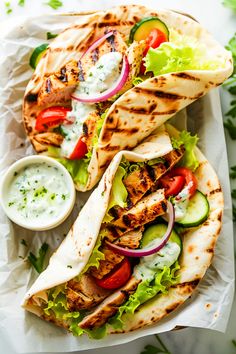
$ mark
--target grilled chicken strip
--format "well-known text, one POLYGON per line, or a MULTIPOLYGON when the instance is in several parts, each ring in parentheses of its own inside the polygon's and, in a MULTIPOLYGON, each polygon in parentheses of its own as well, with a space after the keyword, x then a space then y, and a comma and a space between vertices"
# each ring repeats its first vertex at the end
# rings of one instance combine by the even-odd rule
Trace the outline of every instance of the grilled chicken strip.
POLYGON ((139 247, 141 239, 142 239, 142 233, 144 229, 144 227, 143 227, 130 231, 123 235, 117 240, 114 243, 119 246, 123 247, 127 247, 131 249, 135 249, 139 247))
POLYGON ((121 263, 124 258, 125 257, 121 255, 106 247, 103 247, 101 250, 105 257, 105 259, 100 261, 99 266, 98 268, 92 267, 90 271, 90 272, 95 278, 100 279, 101 279, 111 271, 114 267, 120 263, 121 263))
POLYGON ((119 235, 121 236, 125 233, 131 230, 139 227, 145 224, 154 220, 158 216, 165 214, 167 207, 167 202, 165 198, 164 189, 160 189, 155 192, 145 197, 140 201, 132 208, 130 210, 126 211, 116 220, 112 223, 116 230, 119 235))
POLYGON ((163 157, 165 162, 152 166, 147 165, 140 169, 131 173, 125 178, 123 182, 127 190, 131 204, 131 205, 135 205, 144 195, 148 190, 152 188, 160 177, 161 177, 171 169, 172 169, 174 165, 178 163, 183 156, 184 152, 184 147, 174 150, 167 154, 163 157))
MULTIPOLYGON (((98 268, 92 267, 90 271, 90 275, 91 273, 95 278, 100 279, 101 279, 113 270, 115 266, 119 264, 124 258, 125 257, 121 255, 106 247, 100 250, 104 253, 105 259, 100 261, 99 267, 98 268)), ((142 232, 144 228, 143 227, 138 229, 131 231, 128 232, 118 239, 115 243, 119 245, 120 246, 127 247, 133 249, 138 248, 139 246, 140 241, 142 237, 142 232)), ((111 240, 114 241, 114 239, 111 240)))
POLYGON ((122 36, 118 31, 114 31, 114 35, 109 37, 98 47, 93 51, 87 55, 84 55, 79 61, 71 60, 65 65, 56 73, 44 78, 44 82, 38 96, 38 104, 43 106, 44 105, 61 104, 69 100, 71 95, 80 81, 84 81, 88 72, 92 66, 94 66, 101 56, 112 51, 117 51, 124 55, 128 47, 127 46, 122 36))
POLYGON ((108 296, 111 294, 111 291, 102 288, 97 285, 91 275, 87 274, 84 274, 79 281, 74 280, 70 280, 67 284, 67 288, 66 293, 68 309, 71 311, 78 311, 84 309, 88 309, 95 306, 104 300, 108 296))
POLYGON ((90 314, 85 317, 79 324, 80 327, 86 329, 91 329, 99 327, 106 323, 109 318, 116 314, 119 308, 137 288, 140 281, 132 277, 127 283, 126 285, 108 297, 90 314))

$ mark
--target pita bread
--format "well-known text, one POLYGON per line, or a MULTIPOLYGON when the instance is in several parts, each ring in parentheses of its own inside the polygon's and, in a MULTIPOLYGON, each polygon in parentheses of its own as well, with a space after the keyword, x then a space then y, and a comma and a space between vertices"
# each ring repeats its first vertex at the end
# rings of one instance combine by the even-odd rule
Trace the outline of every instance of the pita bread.
MULTIPOLYGON (((51 258, 48 267, 38 278, 26 295, 23 301, 23 308, 45 319, 67 328, 68 324, 45 316, 41 306, 41 301, 47 297, 46 291, 58 285, 65 283, 81 273, 89 258, 96 242, 100 227, 107 208, 113 179, 122 157, 132 161, 143 161, 163 156, 172 150, 169 136, 178 136, 178 131, 168 124, 166 132, 163 127, 158 129, 142 144, 132 151, 121 151, 115 156, 101 180, 98 186, 91 195, 78 217, 74 225, 61 245, 51 258), (67 268, 68 264, 72 264, 72 268, 67 268), (92 207, 96 204, 96 208, 92 207)), ((109 326, 109 333, 129 332, 157 322, 181 305, 192 294, 198 283, 203 277, 212 260, 215 244, 219 235, 222 223, 222 216, 224 204, 223 195, 220 184, 215 172, 201 152, 196 148, 195 152, 200 163, 195 173, 198 183, 198 189, 207 196, 210 207, 209 217, 201 226, 186 230, 183 239, 183 250, 179 260, 180 266, 179 274, 180 278, 178 285, 171 287, 167 294, 159 295, 140 307, 132 316, 124 315, 125 324, 123 329, 118 331, 109 326)))
POLYGON ((38 133, 35 129, 35 121, 39 112, 46 107, 39 107, 37 100, 38 94, 45 78, 59 70, 71 59, 78 60, 85 49, 97 38, 104 34, 104 29, 108 27, 117 29, 127 40, 131 29, 135 23, 148 16, 157 16, 178 33, 194 37, 207 48, 209 58, 219 58, 224 64, 222 68, 212 71, 208 70, 188 71, 171 73, 151 78, 132 88, 127 91, 113 103, 108 112, 101 131, 97 147, 93 149, 92 157, 88 169, 88 180, 86 185, 76 184, 76 188, 82 192, 91 189, 99 180, 115 154, 122 150, 129 150, 136 146, 155 129, 183 108, 226 80, 232 72, 232 55, 218 44, 207 31, 191 18, 169 10, 154 11, 139 5, 128 5, 126 6, 119 6, 107 11, 84 14, 74 14, 75 24, 64 30, 49 46, 45 54, 39 63, 26 89, 24 100, 23 114, 25 129, 35 149, 39 153, 47 151, 48 146, 61 146, 61 135, 52 132, 38 133))

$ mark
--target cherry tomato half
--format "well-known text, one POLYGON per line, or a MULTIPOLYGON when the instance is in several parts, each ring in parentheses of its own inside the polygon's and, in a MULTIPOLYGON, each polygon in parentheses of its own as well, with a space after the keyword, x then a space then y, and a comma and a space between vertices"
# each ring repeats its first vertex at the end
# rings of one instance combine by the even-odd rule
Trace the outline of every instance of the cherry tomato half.
POLYGON ((182 176, 177 176, 171 177, 167 175, 168 176, 163 177, 160 181, 161 186, 165 189, 165 195, 166 197, 173 196, 177 195, 183 188, 185 184, 185 178, 182 176))
POLYGON ((103 278, 101 279, 95 279, 97 285, 103 288, 108 289, 116 289, 121 287, 122 286, 127 282, 131 275, 131 266, 129 260, 125 258, 118 267, 118 268, 113 271, 103 278))
POLYGON ((72 110, 69 108, 64 107, 60 106, 53 106, 55 107, 51 107, 47 108, 40 112, 36 120, 36 123, 35 128, 38 132, 42 132, 47 131, 49 127, 50 128, 55 127, 66 122, 69 124, 72 122, 67 121, 67 113, 72 110))
MULTIPOLYGON (((165 33, 156 28, 155 28, 152 30, 151 31, 146 39, 146 46, 143 53, 143 58, 145 57, 147 53, 150 48, 154 48, 154 49, 159 47, 161 43, 168 41, 167 37, 166 37, 165 33)), ((143 74, 145 73, 146 69, 142 60, 140 68, 140 73, 143 74)))
POLYGON ((77 143, 73 151, 69 157, 69 159, 73 160, 80 159, 84 157, 88 151, 87 149, 87 145, 80 139, 82 138, 80 138, 77 143))
POLYGON ((158 48, 162 43, 167 41, 167 37, 166 37, 165 33, 160 30, 156 28, 154 28, 149 34, 149 35, 146 40, 147 46, 149 50, 150 46, 152 48, 158 48))
POLYGON ((197 180, 192 171, 189 169, 185 167, 176 167, 168 174, 170 177, 179 176, 181 176, 185 178, 185 181, 187 185, 191 184, 189 191, 190 197, 194 195, 196 191, 198 184, 197 180))

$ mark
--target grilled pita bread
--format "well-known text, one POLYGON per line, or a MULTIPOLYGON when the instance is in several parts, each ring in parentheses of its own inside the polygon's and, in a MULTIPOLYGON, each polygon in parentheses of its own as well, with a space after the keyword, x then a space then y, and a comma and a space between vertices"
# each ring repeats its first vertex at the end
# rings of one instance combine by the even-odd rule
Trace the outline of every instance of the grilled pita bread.
MULTIPOLYGON (((37 153, 47 152, 48 146, 60 146, 62 138, 60 134, 51 132, 39 133, 35 130, 35 120, 40 111, 46 107, 39 104, 39 95, 45 82, 49 76, 60 72, 71 60, 78 62, 83 52, 96 39, 103 35, 106 28, 116 29, 120 33, 124 40, 127 40, 131 29, 135 23, 148 16, 157 16, 178 33, 193 36, 207 48, 209 57, 221 59, 224 64, 221 69, 202 71, 188 71, 171 73, 150 78, 132 88, 126 87, 127 91, 114 102, 109 109, 100 134, 97 147, 93 149, 92 157, 88 169, 88 180, 86 185, 76 184, 76 188, 82 192, 91 189, 99 180, 115 154, 122 150, 129 150, 133 148, 158 127, 180 110, 205 94, 211 89, 219 85, 229 77, 232 71, 232 59, 231 54, 218 44, 207 31, 191 18, 169 10, 154 11, 139 5, 117 6, 110 10, 88 14, 74 14, 75 24, 64 30, 49 46, 43 57, 40 61, 26 89, 24 100, 23 116, 25 129, 37 153)), ((60 101, 59 104, 70 104, 68 94, 64 101, 60 101)), ((131 61, 135 54, 131 51, 129 55, 131 61)))
MULTIPOLYGON (((46 320, 68 329, 67 321, 59 321, 55 318, 46 316, 43 310, 43 304, 47 303, 47 290, 71 280, 82 272, 88 261, 96 242, 99 231, 108 206, 112 183, 117 169, 123 156, 130 161, 135 161, 139 162, 163 156, 169 153, 173 150, 170 140, 170 136, 178 137, 178 131, 171 126, 166 126, 167 131, 162 127, 158 129, 138 147, 132 151, 121 151, 115 156, 101 180, 98 186, 91 195, 64 241, 51 258, 48 267, 38 278, 27 293, 23 301, 23 307, 27 310, 46 320), (70 264, 70 269, 66 266, 70 264)), ((180 266, 179 274, 180 278, 178 285, 170 287, 167 294, 158 295, 140 307, 132 316, 128 315, 123 316, 125 324, 121 331, 108 326, 108 333, 128 332, 156 323, 186 301, 193 292, 199 282, 203 277, 212 260, 215 245, 221 229, 223 208, 223 195, 220 184, 215 172, 201 152, 196 148, 195 152, 200 164, 195 173, 198 183, 198 189, 207 196, 210 207, 210 211, 208 219, 198 227, 186 230, 183 240, 183 250, 179 260, 180 266)), ((104 312, 124 301, 124 294, 131 294, 137 286, 137 281, 132 277, 126 285, 111 296, 112 304, 107 297, 103 302, 104 312)), ((98 307, 92 321, 101 321, 100 315, 101 307, 98 307)), ((99 301, 103 301, 101 295, 99 301)))

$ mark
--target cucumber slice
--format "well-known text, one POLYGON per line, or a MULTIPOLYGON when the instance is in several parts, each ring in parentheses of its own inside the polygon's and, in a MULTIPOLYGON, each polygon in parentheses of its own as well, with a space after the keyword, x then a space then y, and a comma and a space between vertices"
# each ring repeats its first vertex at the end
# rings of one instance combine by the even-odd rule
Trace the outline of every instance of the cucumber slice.
MULTIPOLYGON (((142 248, 146 247, 149 243, 158 238, 160 238, 161 239, 165 233, 167 229, 167 225, 165 224, 154 224, 156 225, 152 225, 149 227, 144 231, 141 243, 142 248)), ((177 243, 180 247, 182 250, 182 242, 180 237, 176 231, 174 230, 173 229, 170 238, 168 242, 173 242, 177 243)))
POLYGON ((35 48, 30 58, 30 62, 29 60, 30 66, 34 69, 35 69, 39 61, 45 52, 48 46, 48 43, 45 43, 35 48))
POLYGON ((156 28, 165 33, 168 41, 169 39, 169 31, 167 27, 164 22, 162 22, 159 18, 155 17, 147 17, 135 24, 131 30, 129 38, 129 42, 132 43, 134 40, 137 41, 145 40, 148 36, 152 29, 156 28))
POLYGON ((209 203, 205 195, 199 191, 197 190, 194 196, 191 198, 187 207, 186 213, 182 219, 176 222, 180 225, 185 228, 198 226, 204 222, 208 217, 210 208, 209 207, 209 203))

